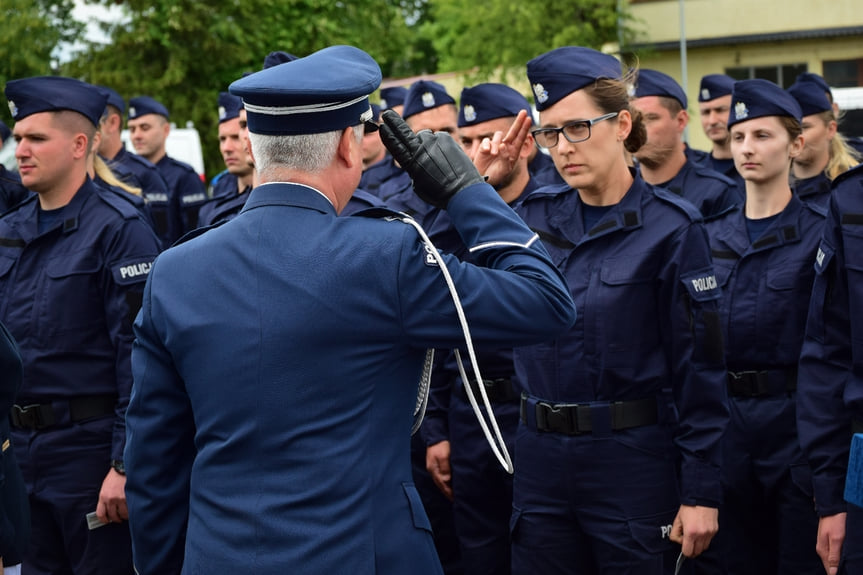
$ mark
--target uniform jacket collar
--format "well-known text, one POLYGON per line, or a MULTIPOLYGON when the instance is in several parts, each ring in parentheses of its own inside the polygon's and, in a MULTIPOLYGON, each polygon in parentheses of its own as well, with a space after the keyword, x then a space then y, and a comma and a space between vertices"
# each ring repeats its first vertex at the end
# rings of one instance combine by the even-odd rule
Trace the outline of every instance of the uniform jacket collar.
POLYGON ((786 244, 800 241, 802 234, 800 228, 801 213, 805 206, 801 200, 793 195, 789 203, 765 232, 754 243, 750 243, 744 212, 745 205, 738 207, 725 218, 720 218, 722 228, 717 235, 717 240, 732 250, 739 256, 749 253, 755 253, 776 248, 786 244))
POLYGON ((248 211, 263 206, 288 206, 312 209, 320 212, 336 215, 334 206, 324 194, 311 187, 301 184, 277 182, 279 183, 268 183, 257 186, 250 193, 242 212, 248 211))
MULTIPOLYGON (((89 176, 83 184, 63 209, 63 219, 60 225, 64 234, 75 232, 78 228, 81 211, 89 198, 96 193, 96 188, 89 176)), ((23 240, 28 243, 38 236, 38 215, 39 203, 38 196, 34 195, 23 204, 17 211, 17 216, 13 222, 8 219, 23 240)), ((44 233, 52 233, 56 227, 44 233)))

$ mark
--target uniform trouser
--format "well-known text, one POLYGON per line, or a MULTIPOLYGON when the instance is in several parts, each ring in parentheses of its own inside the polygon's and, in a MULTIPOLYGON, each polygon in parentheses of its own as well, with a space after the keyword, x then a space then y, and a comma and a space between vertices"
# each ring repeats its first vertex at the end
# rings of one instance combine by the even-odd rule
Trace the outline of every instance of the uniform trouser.
POLYGON ((519 423, 516 439, 513 496, 513 515, 511 520, 513 575, 533 575, 541 573, 560 575, 671 575, 680 548, 669 540, 668 533, 679 508, 676 465, 671 438, 665 429, 657 425, 610 432, 604 436, 589 434, 574 436, 534 431, 519 423))
POLYGON ((426 449, 419 432, 412 437, 411 450, 412 473, 416 489, 419 494, 432 528, 434 543, 445 575, 462 575, 463 571, 460 551, 454 525, 452 504, 435 485, 425 465, 425 455, 426 449))
POLYGON ((730 398, 729 404, 731 417, 723 439, 722 473, 724 500, 719 516, 720 529, 704 556, 693 561, 697 573, 738 575, 793 574, 807 575, 822 572, 823 568, 815 550, 818 518, 814 506, 811 472, 800 449, 797 437, 794 397, 782 396, 761 398, 730 398))
POLYGON ((847 575, 854 575, 863 573, 863 508, 850 504, 847 504, 846 527, 846 534, 842 549, 842 559, 840 573, 847 575))
MULTIPOLYGON (((509 524, 512 511, 512 476, 504 470, 492 451, 481 429, 468 399, 454 396, 450 401, 449 424, 451 451, 450 458, 454 499, 454 516, 456 532, 459 540, 465 572, 474 575, 508 575, 510 571, 510 539, 509 524)), ((512 455, 519 414, 519 402, 493 403, 493 410, 508 450, 512 455)))
POLYGON ((38 431, 13 430, 13 441, 30 500, 32 526, 30 543, 21 571, 27 575, 127 575, 133 573, 130 535, 127 523, 109 525, 89 531, 85 515, 96 510, 101 485, 110 468, 114 417, 105 417, 64 427, 54 427, 38 431))

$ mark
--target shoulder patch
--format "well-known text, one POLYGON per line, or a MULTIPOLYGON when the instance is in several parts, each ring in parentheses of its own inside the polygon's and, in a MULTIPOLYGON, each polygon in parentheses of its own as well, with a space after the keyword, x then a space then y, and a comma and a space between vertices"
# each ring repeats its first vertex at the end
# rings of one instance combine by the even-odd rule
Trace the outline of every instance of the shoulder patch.
POLYGON ((675 194, 667 189, 651 185, 647 187, 652 191, 654 196, 662 202, 673 206, 683 213, 693 222, 702 221, 703 219, 699 210, 690 202, 675 194))
POLYGON ((701 302, 719 299, 721 291, 712 266, 681 277, 682 281, 693 300, 701 302))
POLYGON ((144 257, 130 258, 113 265, 111 269, 114 280, 118 285, 130 285, 145 281, 154 261, 154 257, 144 257))

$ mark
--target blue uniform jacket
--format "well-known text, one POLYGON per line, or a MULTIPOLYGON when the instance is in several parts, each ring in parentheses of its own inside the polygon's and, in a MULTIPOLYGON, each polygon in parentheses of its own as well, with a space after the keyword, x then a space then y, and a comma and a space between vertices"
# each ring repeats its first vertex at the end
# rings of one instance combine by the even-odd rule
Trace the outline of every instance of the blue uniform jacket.
MULTIPOLYGON (((566 335, 545 344, 514 350, 517 374, 531 396, 554 403, 606 402, 656 397, 661 405, 669 394, 674 407, 661 415, 682 458, 680 495, 682 504, 717 506, 721 498, 719 473, 720 439, 727 421, 726 378, 717 307, 720 291, 715 281, 706 232, 694 207, 665 189, 649 186, 637 175, 626 195, 590 230, 583 230, 582 203, 576 191, 566 186, 541 188, 524 199, 517 211, 544 242, 557 266, 563 271, 579 313, 575 326, 566 335)), ((668 446, 641 446, 651 451, 668 451, 668 446)))
MULTIPOLYGON (((155 164, 168 185, 169 195, 169 200, 177 206, 179 210, 174 216, 174 222, 168 226, 169 231, 173 227, 176 235, 163 238, 169 245, 184 234, 198 227, 198 213, 201 207, 208 199, 205 187, 200 177, 190 165, 165 155, 155 164)), ((170 208, 165 205, 152 205, 152 210, 154 214, 159 210, 167 210, 166 219, 172 216, 170 208)))
POLYGON ((693 163, 688 159, 679 172, 669 181, 658 185, 686 199, 697 208, 705 219, 710 219, 726 212, 736 206, 743 204, 743 193, 737 187, 733 180, 707 167, 693 163))
POLYGON ((11 172, 4 167, 1 163, 0 166, 0 215, 31 196, 31 192, 23 186, 17 173, 11 172))
MULTIPOLYGON (((141 574, 202 573, 239 568, 261 573, 441 574, 426 515, 412 482, 409 433, 425 348, 458 346, 463 335, 440 269, 428 255, 414 228, 400 222, 362 217, 337 217, 331 203, 317 191, 302 185, 272 183, 256 187, 239 217, 165 251, 153 266, 135 329, 137 338, 133 354, 135 384, 127 417, 126 488, 137 571, 141 574)), ((497 346, 538 342, 568 329, 576 313, 563 281, 536 237, 487 184, 477 184, 460 191, 449 203, 450 216, 483 269, 444 255, 476 340, 497 346)))
POLYGON ((212 199, 232 196, 238 194, 238 177, 226 170, 216 175, 211 182, 208 192, 208 197, 212 199))
POLYGON ((0 556, 6 566, 16 565, 20 563, 26 550, 30 529, 29 503, 21 472, 18 466, 14 450, 11 446, 10 424, 8 415, 16 399, 22 383, 22 367, 21 358, 15 341, 4 325, 0 322, 0 556))
POLYGON ((124 415, 132 383, 130 360, 132 341, 132 318, 139 304, 145 279, 159 248, 155 234, 132 205, 109 192, 99 191, 89 178, 63 210, 63 220, 56 226, 40 235, 37 231, 37 197, 33 197, 0 218, 0 319, 18 341, 26 368, 19 400, 20 405, 91 395, 117 395, 112 459, 122 460, 125 437, 124 415))
POLYGON ((532 179, 538 187, 549 185, 559 185, 565 183, 557 170, 551 157, 548 155, 538 151, 534 158, 528 165, 528 169, 532 179))
POLYGON ((233 194, 227 195, 215 196, 202 205, 199 211, 198 220, 198 227, 208 226, 219 221, 233 219, 241 210, 249 197, 250 187, 247 188, 242 194, 238 194, 236 190, 236 181, 235 179, 233 194))
POLYGON ((387 154, 384 159, 370 166, 364 170, 358 187, 380 198, 379 190, 384 183, 404 173, 403 169, 395 163, 391 156, 387 154))
POLYGON ((823 172, 810 178, 794 180, 792 188, 795 194, 804 202, 813 203, 826 210, 828 207, 831 190, 831 181, 827 175, 823 172))
POLYGON ((822 517, 845 511, 844 489, 853 420, 863 421, 863 284, 863 164, 837 177, 834 182, 822 239, 814 261, 815 277, 809 309, 805 337, 799 365, 797 418, 800 443, 812 467, 816 509, 822 517))

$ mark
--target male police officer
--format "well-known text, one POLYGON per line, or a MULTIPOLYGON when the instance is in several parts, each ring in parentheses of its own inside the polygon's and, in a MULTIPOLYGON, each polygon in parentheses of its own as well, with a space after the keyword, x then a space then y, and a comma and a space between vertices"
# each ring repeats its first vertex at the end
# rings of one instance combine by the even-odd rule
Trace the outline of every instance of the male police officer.
POLYGON ((155 212, 148 210, 157 230, 165 230, 167 226, 165 210, 157 207, 166 205, 168 201, 168 186, 158 169, 151 162, 136 154, 127 151, 121 137, 125 107, 125 103, 118 93, 109 87, 99 86, 98 89, 108 97, 106 109, 100 121, 101 138, 98 144, 98 152, 118 178, 127 184, 140 189, 142 196, 149 206, 157 206, 155 212))
POLYGON ((700 118, 702 127, 706 135, 713 145, 706 157, 696 157, 690 158, 699 163, 704 164, 716 171, 732 179, 740 190, 745 190, 745 185, 735 167, 730 148, 730 136, 727 126, 731 103, 731 96, 735 80, 725 74, 710 74, 702 77, 698 97, 700 118))
MULTIPOLYGON (((359 187, 366 192, 378 196, 383 185, 386 189, 385 183, 394 178, 404 177, 402 168, 395 163, 392 157, 387 151, 380 138, 379 131, 367 131, 364 136, 363 142, 364 160, 364 168, 359 187)), ((375 115, 375 121, 379 123, 380 114, 382 107, 372 104, 372 108, 375 115)))
POLYGON ((498 197, 448 135, 413 134, 394 113, 385 113, 384 142, 413 178, 416 192, 448 211, 482 267, 461 263, 449 256, 430 258, 415 229, 391 218, 336 217, 356 188, 362 169, 361 138, 364 123, 371 117, 368 96, 380 84, 380 68, 367 54, 353 47, 335 46, 236 81, 229 90, 244 99, 260 183, 238 217, 170 249, 154 265, 136 325, 137 342, 133 356, 135 387, 128 414, 127 487, 137 570, 141 575, 250 569, 259 574, 305 573, 440 573, 426 516, 411 479, 408 442, 418 380, 427 348, 456 346, 463 336, 439 266, 447 265, 475 338, 503 346, 552 337, 574 321, 574 310, 564 285, 537 238, 498 197))
POLYGON ((241 98, 223 91, 218 98, 218 109, 219 121, 218 130, 220 149, 226 168, 213 185, 212 198, 200 208, 198 219, 199 226, 205 226, 220 220, 235 216, 242 208, 254 183, 254 167, 241 137, 240 112, 243 107, 241 98))
MULTIPOLYGON (((449 355, 443 366, 433 373, 427 416, 422 428, 422 435, 427 445, 426 464, 437 486, 453 500, 453 515, 465 572, 473 575, 510 573, 510 541, 509 526, 512 510, 512 477, 497 461, 476 421, 453 355, 449 355)), ((528 169, 528 159, 535 146, 529 130, 532 125, 529 102, 520 94, 506 85, 487 83, 464 89, 461 94, 458 121, 458 138, 463 149, 505 202, 511 206, 536 188, 528 169), (494 169, 487 169, 491 161, 494 169)), ((482 371, 482 382, 508 449, 512 449, 518 423, 520 388, 514 381, 515 372, 510 348, 479 349, 478 361, 482 371)), ((438 248, 470 262, 470 253, 459 237, 447 213, 441 210, 428 233, 438 248)), ((477 401, 483 402, 472 371, 468 369, 470 386, 477 401)))
POLYGON ((164 213, 167 220, 167 227, 158 230, 164 246, 168 247, 183 234, 197 227, 197 219, 200 208, 207 198, 205 187, 199 176, 192 167, 167 155, 166 150, 166 141, 171 129, 168 109, 163 105, 147 95, 130 99, 128 113, 128 125, 130 137, 137 153, 156 165, 167 183, 169 191, 168 202, 164 204, 151 203, 151 209, 158 226, 160 218, 157 214, 164 213))
POLYGON ((8 81, 5 90, 15 123, 16 154, 23 184, 37 194, 0 218, 0 319, 19 342, 24 366, 24 382, 11 416, 14 445, 29 494, 32 516, 32 539, 24 567, 25 573, 131 573, 131 553, 124 488, 125 411, 132 383, 130 364, 133 318, 139 306, 144 281, 159 248, 157 237, 132 205, 114 194, 99 192, 87 175, 87 156, 107 99, 94 87, 70 78, 42 77, 8 81), (89 531, 87 515, 93 511, 107 525, 89 531))
POLYGON ((647 131, 647 142, 633 155, 639 162, 642 177, 648 183, 668 189, 691 202, 707 218, 721 214, 743 202, 742 191, 738 189, 732 180, 707 167, 699 166, 687 158, 682 135, 688 123, 687 98, 683 90, 675 80, 664 73, 648 69, 641 69, 638 73, 634 96, 633 105, 642 113, 647 131))

